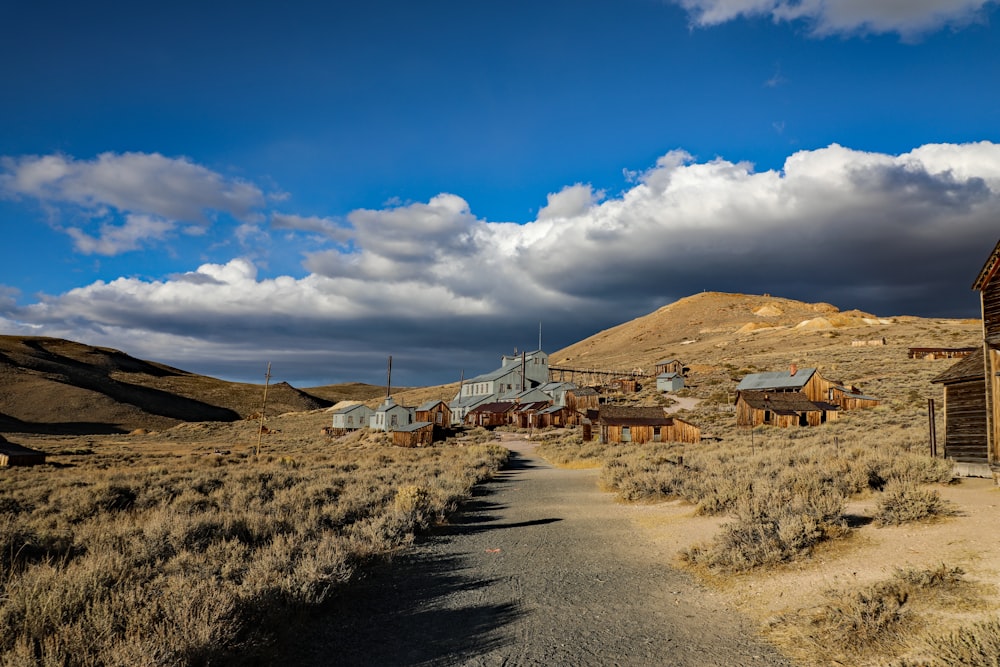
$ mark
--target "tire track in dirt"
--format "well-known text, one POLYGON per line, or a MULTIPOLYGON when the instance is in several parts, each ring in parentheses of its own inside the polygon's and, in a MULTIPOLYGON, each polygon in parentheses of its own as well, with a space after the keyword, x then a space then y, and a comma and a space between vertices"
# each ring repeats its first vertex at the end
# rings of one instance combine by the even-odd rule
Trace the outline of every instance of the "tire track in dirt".
POLYGON ((479 486, 452 523, 433 532, 390 563, 379 565, 296 631, 296 644, 282 649, 290 665, 664 665, 678 666, 713 665, 776 667, 790 664, 771 647, 756 638, 752 624, 725 607, 687 575, 666 565, 672 555, 659 553, 643 532, 632 527, 623 509, 597 487, 597 470, 558 470, 533 454, 534 446, 504 434, 514 454, 510 464, 490 482, 479 486))

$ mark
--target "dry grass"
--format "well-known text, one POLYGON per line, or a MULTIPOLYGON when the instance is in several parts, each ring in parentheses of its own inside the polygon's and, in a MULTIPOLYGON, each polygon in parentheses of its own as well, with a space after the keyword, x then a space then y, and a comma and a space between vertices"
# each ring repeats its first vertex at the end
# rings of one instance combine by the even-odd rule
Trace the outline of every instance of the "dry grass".
POLYGON ((344 441, 283 447, 280 455, 265 455, 258 461, 246 450, 228 454, 148 455, 133 459, 117 451, 69 456, 70 465, 4 470, 0 530, 0 656, 7 665, 186 665, 227 663, 235 654, 267 656, 268 628, 287 620, 288 614, 320 603, 350 579, 358 564, 409 544, 415 533, 443 519, 467 495, 474 484, 496 470, 508 451, 495 445, 446 446, 417 450, 390 448, 355 436, 344 441))

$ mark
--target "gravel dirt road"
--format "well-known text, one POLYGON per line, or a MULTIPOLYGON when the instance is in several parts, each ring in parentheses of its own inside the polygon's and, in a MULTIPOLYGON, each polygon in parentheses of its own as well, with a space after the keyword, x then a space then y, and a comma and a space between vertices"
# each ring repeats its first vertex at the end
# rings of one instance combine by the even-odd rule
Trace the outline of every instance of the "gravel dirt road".
POLYGON ((644 533, 630 524, 623 507, 597 488, 597 470, 558 470, 533 454, 534 447, 520 436, 504 433, 505 443, 514 453, 510 465, 491 482, 480 486, 458 516, 390 563, 369 570, 364 578, 294 631, 295 639, 281 650, 289 665, 567 665, 774 666, 791 664, 758 638, 751 624, 684 573, 666 566, 672 554, 660 553, 644 533))

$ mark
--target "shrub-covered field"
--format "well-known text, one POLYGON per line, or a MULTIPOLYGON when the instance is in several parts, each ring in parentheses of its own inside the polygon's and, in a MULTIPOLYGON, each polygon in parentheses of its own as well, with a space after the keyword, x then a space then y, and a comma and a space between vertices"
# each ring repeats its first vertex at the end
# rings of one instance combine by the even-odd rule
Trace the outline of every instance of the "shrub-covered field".
POLYGON ((135 456, 83 452, 68 458, 69 464, 3 471, 0 501, 0 655, 5 665, 182 665, 238 663, 234 656, 266 655, 270 627, 290 613, 322 602, 351 577, 358 563, 406 545, 418 531, 441 519, 505 461, 508 451, 496 445, 442 446, 426 449, 401 449, 356 439, 352 442, 291 445, 258 459, 248 453, 135 456))

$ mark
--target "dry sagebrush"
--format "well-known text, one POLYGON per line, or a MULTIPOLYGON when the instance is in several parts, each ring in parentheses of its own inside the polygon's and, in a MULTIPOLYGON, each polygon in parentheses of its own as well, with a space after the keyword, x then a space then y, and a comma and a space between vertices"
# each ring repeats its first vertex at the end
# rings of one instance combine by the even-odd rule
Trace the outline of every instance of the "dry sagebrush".
POLYGON ((0 656, 6 665, 186 665, 226 663, 238 650, 245 656, 266 651, 267 628, 284 620, 288 612, 321 602, 351 577, 356 566, 366 558, 391 551, 411 541, 415 532, 439 520, 470 492, 472 485, 495 471, 508 452, 496 446, 443 447, 416 450, 356 444, 352 447, 299 447, 262 460, 243 455, 168 457, 150 463, 137 458, 123 468, 121 460, 97 455, 77 459, 78 466, 3 470, 0 524, 0 656))

